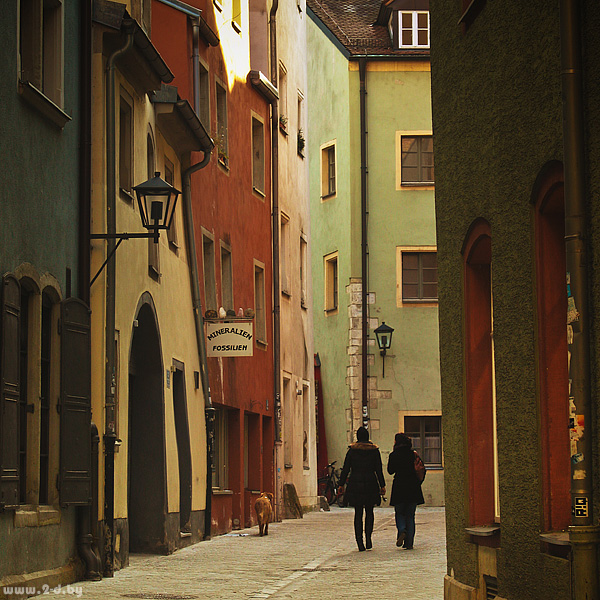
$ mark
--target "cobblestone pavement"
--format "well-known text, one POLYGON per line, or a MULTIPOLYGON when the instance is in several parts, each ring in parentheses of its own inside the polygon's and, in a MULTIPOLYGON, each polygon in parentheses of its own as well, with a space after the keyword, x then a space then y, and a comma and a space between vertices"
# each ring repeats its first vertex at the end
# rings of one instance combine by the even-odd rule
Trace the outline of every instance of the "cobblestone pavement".
POLYGON ((408 600, 443 600, 443 577, 446 571, 444 510, 440 508, 419 508, 417 512, 417 532, 413 551, 395 547, 396 532, 392 508, 376 508, 372 550, 358 553, 353 534, 353 510, 336 508, 328 512, 310 512, 301 519, 270 524, 268 537, 259 537, 257 527, 234 532, 178 551, 169 556, 131 555, 129 567, 117 572, 114 578, 76 584, 85 600, 108 600, 130 598, 173 600, 181 599, 316 600, 353 600, 360 599, 381 600, 398 597, 408 600))

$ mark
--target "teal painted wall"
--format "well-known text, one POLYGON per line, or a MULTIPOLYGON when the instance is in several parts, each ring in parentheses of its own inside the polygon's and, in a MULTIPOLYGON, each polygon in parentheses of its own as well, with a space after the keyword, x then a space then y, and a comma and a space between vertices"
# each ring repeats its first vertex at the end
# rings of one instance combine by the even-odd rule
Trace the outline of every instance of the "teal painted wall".
POLYGON ((64 110, 72 119, 62 130, 23 99, 18 92, 18 75, 17 2, 3 2, 0 32, 3 42, 2 64, 1 69, 3 84, 0 89, 0 103, 4 112, 0 123, 0 162, 4 174, 0 200, 0 238, 3 242, 0 257, 0 271, 5 274, 24 262, 31 263, 40 273, 47 272, 57 278, 64 293, 66 267, 72 268, 72 294, 77 296, 77 271, 78 267, 77 244, 78 227, 79 107, 79 2, 64 1, 64 110))
MULTIPOLYGON (((399 411, 441 411, 440 391, 437 306, 396 306, 396 246, 436 246, 434 190, 396 189, 396 131, 432 132, 429 70, 415 70, 412 62, 404 72, 396 61, 370 61, 367 71, 369 293, 375 297, 370 309, 371 343, 376 339, 372 330, 384 321, 395 329, 392 348, 385 361, 386 378, 382 378, 382 360, 374 345, 369 346, 370 357, 369 376, 376 386, 371 395, 371 439, 381 447, 384 462, 392 448, 394 435, 399 429, 399 411)), ((357 61, 350 61, 313 20, 309 20, 309 86, 308 90, 310 181, 315 321, 315 350, 321 357, 329 460, 343 461, 348 442, 354 439, 353 431, 360 416, 354 415, 354 428, 350 422, 351 392, 347 379, 348 375, 360 376, 361 366, 352 364, 348 351, 350 327, 358 327, 350 312, 350 297, 343 291, 352 278, 361 279, 361 179, 360 80, 357 61), (325 316, 323 309, 324 280, 323 255, 339 249, 340 308, 336 316, 325 316), (338 191, 334 199, 321 202, 321 144, 337 137, 338 191)), ((427 478, 424 491, 429 504, 443 504, 443 470, 427 478)), ((360 389, 353 405, 360 405, 360 389)))

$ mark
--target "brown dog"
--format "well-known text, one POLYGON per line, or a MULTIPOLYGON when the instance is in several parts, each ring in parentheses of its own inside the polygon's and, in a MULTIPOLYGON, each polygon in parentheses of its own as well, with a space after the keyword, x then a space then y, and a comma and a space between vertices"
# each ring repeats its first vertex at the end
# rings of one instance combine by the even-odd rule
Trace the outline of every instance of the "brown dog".
POLYGON ((271 520, 272 514, 272 510, 273 494, 264 492, 257 498, 254 506, 259 527, 259 536, 268 535, 268 525, 271 520))

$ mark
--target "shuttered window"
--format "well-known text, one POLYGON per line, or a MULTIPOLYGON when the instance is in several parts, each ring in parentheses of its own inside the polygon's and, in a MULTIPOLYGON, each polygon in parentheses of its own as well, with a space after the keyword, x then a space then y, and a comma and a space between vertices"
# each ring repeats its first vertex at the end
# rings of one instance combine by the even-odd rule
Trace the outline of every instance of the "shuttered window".
POLYGON ((19 442, 18 437, 20 382, 20 340, 19 336, 20 324, 20 284, 13 275, 5 275, 2 280, 1 301, 0 358, 1 395, 0 402, 0 506, 13 506, 19 504, 19 442))
POLYGON ((91 502, 91 355, 90 332, 90 310, 83 302, 75 298, 69 298, 61 303, 61 369, 60 422, 61 431, 60 446, 60 501, 62 505, 85 505, 91 502))

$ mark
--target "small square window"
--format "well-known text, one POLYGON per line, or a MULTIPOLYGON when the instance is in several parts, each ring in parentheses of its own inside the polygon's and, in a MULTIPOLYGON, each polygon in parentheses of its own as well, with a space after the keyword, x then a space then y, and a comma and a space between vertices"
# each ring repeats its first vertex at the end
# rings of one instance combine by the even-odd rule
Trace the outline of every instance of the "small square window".
POLYGON ((421 457, 424 463, 429 466, 442 466, 441 424, 441 416, 404 416, 404 433, 411 438, 413 444, 413 448, 421 457))
POLYGON ((402 302, 437 302, 438 297, 437 252, 410 252, 402 251, 402 302))
POLYGON ((401 136, 401 185, 434 185, 434 179, 433 136, 429 135, 424 135, 420 136, 401 136))

